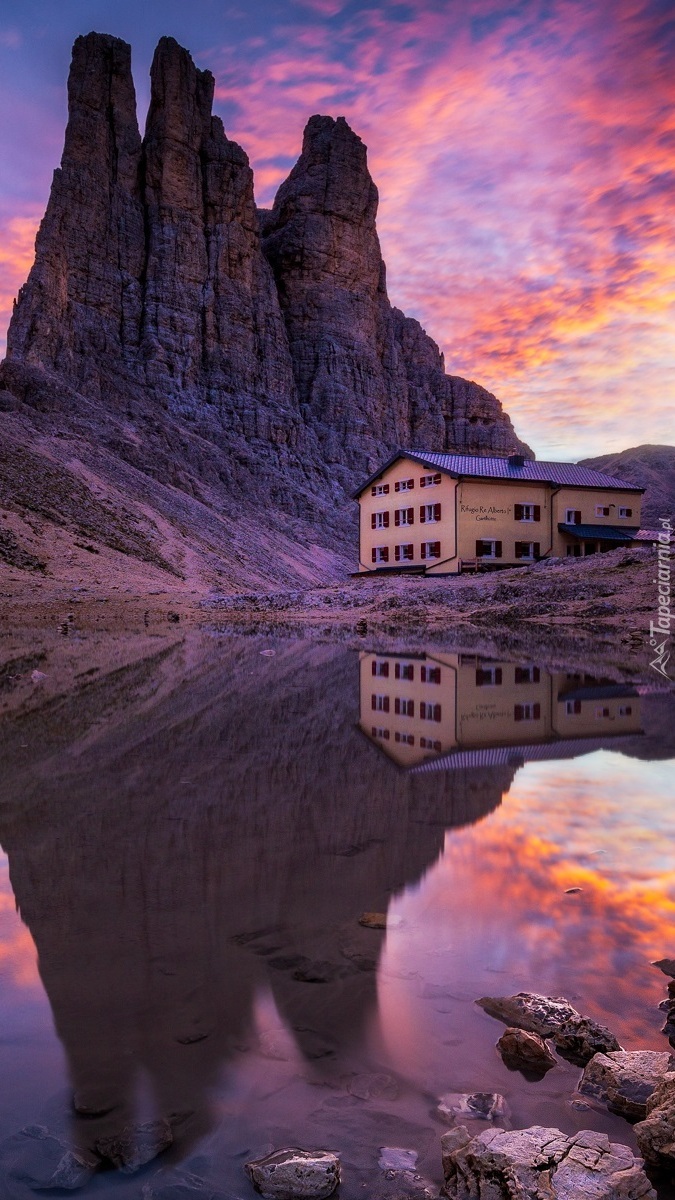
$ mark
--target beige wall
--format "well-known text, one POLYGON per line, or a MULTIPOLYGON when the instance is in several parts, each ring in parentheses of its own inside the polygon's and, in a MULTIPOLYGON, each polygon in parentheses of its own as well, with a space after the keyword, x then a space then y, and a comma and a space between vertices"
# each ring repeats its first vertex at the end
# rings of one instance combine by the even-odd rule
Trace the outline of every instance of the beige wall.
POLYGON ((425 567, 428 574, 457 573, 462 560, 475 558, 477 540, 502 542, 502 558, 484 559, 485 565, 512 565, 524 562, 515 555, 515 542, 539 543, 540 556, 566 555, 567 546, 577 540, 559 532, 557 526, 564 522, 567 508, 581 511, 583 524, 635 527, 640 525, 640 493, 563 487, 557 490, 544 483, 466 479, 458 481, 442 473, 440 485, 421 488, 421 476, 434 473, 409 460, 400 460, 381 475, 376 484, 389 485, 389 494, 373 497, 370 486, 360 499, 360 573, 383 567, 425 567), (519 504, 539 505, 540 521, 515 520, 515 507, 519 504), (441 519, 437 522, 420 522, 420 505, 441 503, 441 519), (414 510, 412 526, 395 527, 395 510, 410 507, 414 510), (440 559, 422 559, 422 542, 440 541, 440 559), (372 513, 389 513, 389 528, 372 530, 372 513), (413 544, 412 560, 395 560, 396 544, 413 544), (387 563, 372 563, 372 550, 380 546, 388 548, 389 556, 387 563), (414 485, 411 491, 395 492, 396 482, 412 478, 414 485), (609 517, 595 517, 596 505, 610 506, 609 517), (618 518, 619 506, 633 509, 631 518, 618 518))
POLYGON ((452 751, 550 742, 554 739, 579 739, 640 732, 640 697, 584 698, 582 689, 594 686, 595 681, 508 662, 485 662, 469 654, 414 655, 410 656, 360 653, 360 726, 363 732, 400 766, 407 767, 452 751), (421 703, 440 704, 440 722, 421 718, 421 703), (396 700, 413 701, 413 714, 396 713, 396 700), (567 697, 581 688, 581 698, 573 711, 568 711, 567 697), (439 682, 422 681, 422 668, 439 672, 439 682), (388 700, 388 711, 373 706, 373 696, 388 700), (373 666, 387 668, 388 675, 373 674, 373 666), (413 678, 396 678, 397 664, 400 677, 408 667, 413 678))

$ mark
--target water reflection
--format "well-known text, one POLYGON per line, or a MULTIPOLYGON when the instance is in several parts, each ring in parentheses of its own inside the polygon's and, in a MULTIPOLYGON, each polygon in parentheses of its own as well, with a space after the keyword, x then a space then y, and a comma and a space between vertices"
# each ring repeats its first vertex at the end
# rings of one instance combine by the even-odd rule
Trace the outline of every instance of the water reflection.
MULTIPOLYGON (((564 873, 536 823, 555 789, 553 779, 525 803, 515 781, 521 762, 615 744, 633 755, 650 739, 651 701, 636 688, 526 664, 486 662, 468 655, 359 655, 339 647, 277 642, 274 657, 262 656, 260 642, 225 640, 187 643, 82 684, 21 715, 5 740, 7 786, 0 827, 19 911, 37 947, 40 974, 67 1059, 68 1091, 49 1098, 46 1117, 82 1146, 134 1119, 161 1113, 172 1118, 177 1143, 172 1158, 240 1187, 241 1156, 283 1142, 336 1145, 351 1166, 348 1199, 375 1168, 379 1144, 413 1145, 438 1176, 437 1127, 429 1116, 436 1090, 509 1089, 515 1118, 529 1124, 541 1110, 562 1128, 606 1128, 628 1140, 630 1131, 617 1117, 573 1113, 564 1103, 575 1083, 564 1065, 534 1094, 493 1059, 495 1032, 471 1002, 487 989, 482 971, 499 969, 499 985, 565 990, 569 938, 541 940, 542 928, 555 929, 564 873), (360 926, 363 911, 394 914, 386 932, 360 926), (388 697, 389 708, 373 709, 372 696, 388 697)), ((591 920, 600 932, 593 946, 608 990, 615 936, 630 953, 632 930, 607 921, 600 888, 591 920)), ((570 807, 571 777, 566 777, 567 801, 551 806, 546 830, 549 846, 565 843, 569 814, 583 823, 591 792, 570 807)), ((672 876, 671 860, 653 888, 652 911, 660 914, 672 876)), ((658 1017, 650 1011, 639 1030, 658 1040, 658 1017)), ((620 872, 621 886, 634 885, 635 861, 620 872)), ((602 806, 602 783, 595 779, 593 803, 602 806)), ((656 1006, 659 981, 646 975, 656 1006)), ((573 985, 582 992, 586 978, 579 969, 573 985)), ((36 1089, 34 1121, 45 1101, 36 1089)), ((643 840, 641 863, 652 862, 643 840)))
POLYGON ((583 672, 550 671, 536 664, 491 661, 464 654, 360 654, 360 724, 363 732, 400 766, 409 767, 428 762, 436 769, 463 768, 525 762, 532 759, 572 757, 642 732, 640 725, 640 696, 637 686, 600 679, 583 672))

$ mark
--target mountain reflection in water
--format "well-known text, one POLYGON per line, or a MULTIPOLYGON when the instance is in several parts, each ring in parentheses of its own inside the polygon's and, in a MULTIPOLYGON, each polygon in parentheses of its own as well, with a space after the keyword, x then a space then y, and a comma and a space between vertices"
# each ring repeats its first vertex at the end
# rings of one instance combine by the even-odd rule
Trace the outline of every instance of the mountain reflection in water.
POLYGON ((658 773, 650 806, 627 811, 615 755, 575 793, 576 763, 538 763, 518 772, 536 744, 564 757, 615 742, 626 756, 659 744, 649 731, 669 699, 531 664, 488 663, 468 655, 370 655, 329 646, 277 642, 274 658, 260 655, 267 642, 215 639, 190 642, 97 680, 22 716, 16 727, 29 753, 8 760, 0 829, 18 909, 37 949, 40 975, 67 1060, 69 1094, 36 1095, 34 1121, 43 1112, 81 1146, 143 1115, 166 1114, 175 1121, 176 1147, 150 1169, 180 1161, 242 1188, 241 1157, 277 1144, 324 1144, 340 1150, 353 1169, 342 1195, 356 1195, 383 1144, 412 1145, 438 1178, 438 1133, 431 1111, 438 1091, 496 1089, 507 1094, 515 1123, 600 1128, 630 1142, 630 1126, 605 1113, 577 1112, 565 1105, 577 1075, 565 1064, 535 1088, 507 1072, 492 1050, 501 1029, 471 1004, 485 990, 565 990, 578 1006, 615 1025, 619 1034, 662 1049, 656 1005, 665 991, 648 958, 673 949, 666 944, 673 913, 673 860, 663 861, 663 838, 674 838, 675 820, 662 803, 658 773), (610 804, 613 824, 637 839, 636 852, 612 875, 615 842, 609 827, 599 848, 597 818, 610 804), (363 911, 390 913, 387 932, 359 926, 363 911), (111 1110, 99 1118, 76 1117, 67 1102, 73 1091, 80 1104, 111 1110), (530 768, 538 772, 538 795, 525 786, 530 768), (389 697, 374 719, 373 695, 389 697), (473 721, 471 713, 491 711, 500 715, 473 721), (567 844, 582 822, 581 845, 567 844), (581 897, 563 895, 579 879, 581 897), (594 962, 579 950, 587 938, 594 962), (511 746, 511 757, 487 752, 511 746))

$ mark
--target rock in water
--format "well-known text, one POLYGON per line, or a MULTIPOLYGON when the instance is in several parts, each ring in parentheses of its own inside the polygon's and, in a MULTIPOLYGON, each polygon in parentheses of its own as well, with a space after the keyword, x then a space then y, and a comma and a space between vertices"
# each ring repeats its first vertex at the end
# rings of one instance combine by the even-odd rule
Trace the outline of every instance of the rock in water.
POLYGON ((439 1099, 438 1111, 441 1116, 450 1120, 460 1117, 477 1120, 494 1121, 504 1118, 508 1116, 508 1109, 504 1097, 497 1093, 486 1093, 481 1092, 472 1094, 458 1093, 447 1093, 439 1099))
POLYGON ((656 1196, 640 1162, 626 1146, 610 1143, 606 1135, 586 1130, 567 1138, 560 1130, 534 1126, 520 1131, 486 1130, 472 1139, 465 1129, 454 1131, 454 1143, 443 1145, 444 1193, 450 1200, 542 1200, 578 1200, 590 1196, 595 1200, 656 1200, 656 1196))
POLYGON ((308 1151, 295 1148, 289 1148, 276 1151, 258 1160, 253 1160, 245 1164, 246 1172, 257 1191, 275 1200, 298 1200, 303 1197, 312 1200, 322 1200, 334 1192, 340 1181, 340 1161, 337 1155, 324 1150, 308 1151))
POLYGON ((675 1072, 668 1072, 655 1089, 646 1104, 647 1117, 634 1127, 639 1149, 645 1160, 649 1165, 672 1176, 675 1171, 675 1072))
POLYGON ((645 1051, 621 1052, 598 1053, 586 1066, 578 1089, 582 1094, 603 1101, 610 1110, 632 1121, 644 1120, 647 1112, 647 1102, 660 1082, 672 1067, 672 1058, 668 1052, 645 1051))
POLYGON ((0 1146, 0 1167, 11 1177, 27 1184, 35 1190, 75 1190, 87 1184, 98 1164, 96 1158, 79 1149, 75 1149, 67 1146, 42 1126, 34 1125, 25 1128, 5 1140, 0 1146))
POLYGON ((99 1138, 96 1142, 94 1148, 101 1158, 108 1161, 125 1174, 132 1174, 154 1159, 173 1143, 173 1134, 169 1123, 165 1118, 160 1119, 135 1126, 127 1126, 115 1134, 99 1138))
POLYGON ((528 1073, 542 1075, 556 1065, 556 1058, 541 1036, 536 1033, 516 1028, 508 1028, 498 1041, 497 1047, 506 1066, 511 1069, 518 1070, 528 1073))
POLYGON ((675 959, 667 958, 662 958, 664 959, 654 961, 650 964, 661 969, 663 973, 672 978, 675 979, 675 959))
POLYGON ((476 1002, 490 1015, 512 1026, 534 1032, 545 1038, 552 1038, 560 1054, 577 1065, 584 1066, 596 1053, 622 1050, 615 1036, 608 1028, 578 1013, 565 998, 558 997, 554 998, 523 992, 509 997, 483 997, 476 1002))

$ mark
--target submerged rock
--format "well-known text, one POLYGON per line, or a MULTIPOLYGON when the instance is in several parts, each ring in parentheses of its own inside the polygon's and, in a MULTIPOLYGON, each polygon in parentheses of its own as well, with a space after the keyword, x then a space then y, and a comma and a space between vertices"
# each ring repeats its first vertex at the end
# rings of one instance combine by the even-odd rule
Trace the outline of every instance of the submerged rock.
POLYGON ((610 1110, 632 1121, 644 1120, 647 1112, 647 1102, 661 1080, 672 1067, 672 1058, 668 1052, 640 1051, 631 1052, 621 1051, 608 1054, 598 1053, 586 1066, 579 1087, 579 1093, 603 1101, 610 1110))
POLYGON ((298 1200, 306 1197, 312 1200, 322 1200, 334 1192, 340 1181, 340 1160, 336 1154, 324 1150, 308 1151, 296 1148, 289 1148, 276 1151, 258 1160, 252 1160, 245 1164, 245 1171, 258 1192, 275 1200, 298 1200))
POLYGON ((385 1184, 378 1187, 378 1194, 382 1195, 382 1200, 435 1200, 438 1194, 437 1185, 420 1175, 415 1168, 418 1156, 417 1151, 396 1147, 381 1147, 378 1164, 384 1175, 385 1184))
POLYGON ((556 1200, 579 1200, 582 1196, 597 1200, 656 1200, 656 1196, 640 1162, 628 1147, 610 1142, 605 1134, 584 1130, 568 1138, 557 1129, 536 1127, 512 1132, 490 1128, 471 1139, 466 1129, 456 1129, 454 1144, 443 1138, 444 1195, 450 1200, 556 1200))
POLYGON ((675 1171, 675 1071, 666 1074, 654 1090, 646 1105, 647 1114, 645 1119, 634 1127, 639 1149, 645 1160, 652 1167, 671 1174, 675 1171))
POLYGON ((173 1134, 168 1120, 161 1118, 154 1121, 132 1126, 126 1126, 117 1133, 99 1138, 95 1143, 95 1152, 108 1161, 125 1174, 132 1174, 159 1155, 173 1143, 173 1134))
POLYGON ((96 1159, 82 1150, 69 1147, 41 1125, 32 1125, 9 1137, 0 1146, 0 1166, 7 1174, 37 1190, 75 1190, 87 1184, 98 1164, 96 1159))
POLYGON ((359 925, 373 929, 382 930, 387 928, 387 915, 384 913, 370 912, 364 912, 359 919, 359 925))
POLYGON ((460 1116, 470 1119, 492 1121, 506 1117, 508 1113, 506 1102, 503 1096, 497 1093, 488 1093, 481 1092, 472 1094, 454 1093, 448 1093, 441 1097, 438 1106, 438 1111, 441 1116, 448 1119, 453 1119, 460 1116))
POLYGON ((483 997, 476 1002, 490 1015, 512 1026, 538 1034, 543 1038, 551 1038, 560 1054, 577 1065, 584 1066, 596 1053, 618 1051, 623 1049, 614 1035, 608 1028, 581 1014, 563 997, 547 997, 536 994, 522 992, 508 997, 483 997))
POLYGON ((528 1074, 542 1075, 556 1065, 556 1058, 542 1037, 538 1033, 516 1028, 508 1028, 497 1043, 497 1047, 506 1066, 510 1069, 519 1070, 528 1074))

